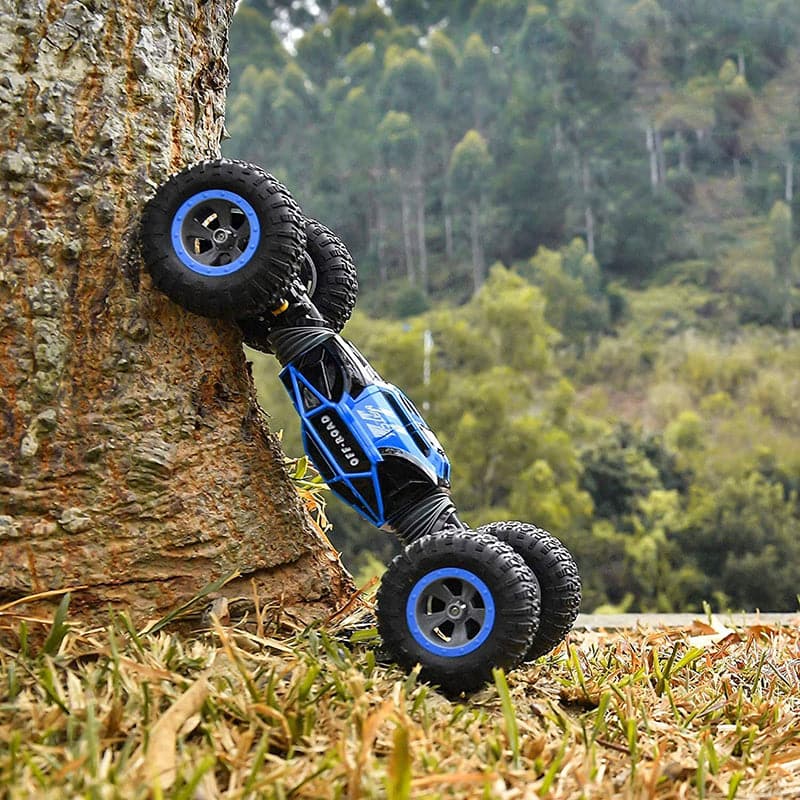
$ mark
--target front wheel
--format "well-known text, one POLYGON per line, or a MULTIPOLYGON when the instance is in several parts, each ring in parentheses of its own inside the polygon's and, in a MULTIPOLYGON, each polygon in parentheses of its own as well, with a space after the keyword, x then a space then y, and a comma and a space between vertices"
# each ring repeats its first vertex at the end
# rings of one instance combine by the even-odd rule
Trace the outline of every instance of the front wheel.
POLYGON ((140 228, 140 241, 143 258, 156 286, 175 302, 188 310, 203 316, 230 318, 259 314, 277 308, 299 270, 306 244, 304 220, 300 208, 284 186, 258 166, 228 159, 219 159, 194 165, 173 176, 159 188, 144 210, 140 228))
POLYGON ((472 691, 491 679, 493 667, 512 668, 521 662, 535 634, 539 616, 539 589, 537 581, 522 559, 507 545, 490 536, 470 531, 450 531, 424 536, 409 545, 392 561, 382 579, 377 598, 378 626, 385 648, 394 661, 408 670, 418 663, 422 666, 421 677, 439 685, 447 692, 472 691))
POLYGON ((533 660, 549 652, 565 639, 573 626, 578 614, 581 600, 581 584, 577 566, 569 551, 557 538, 534 525, 520 522, 497 522, 479 527, 478 532, 491 535, 512 547, 522 558, 537 578, 541 592, 541 614, 537 633, 525 656, 526 661, 533 660))

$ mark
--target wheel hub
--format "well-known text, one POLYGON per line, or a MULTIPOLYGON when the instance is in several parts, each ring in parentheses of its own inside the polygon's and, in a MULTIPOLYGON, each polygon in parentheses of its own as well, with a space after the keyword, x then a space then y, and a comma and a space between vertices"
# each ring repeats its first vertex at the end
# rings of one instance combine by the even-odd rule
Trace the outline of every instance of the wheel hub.
POLYGON ((213 241, 219 246, 229 245, 231 237, 233 232, 224 228, 219 228, 213 232, 213 241))
POLYGON ((462 618, 465 614, 467 607, 465 603, 461 602, 455 602, 449 606, 448 611, 448 617, 453 620, 457 620, 462 618))

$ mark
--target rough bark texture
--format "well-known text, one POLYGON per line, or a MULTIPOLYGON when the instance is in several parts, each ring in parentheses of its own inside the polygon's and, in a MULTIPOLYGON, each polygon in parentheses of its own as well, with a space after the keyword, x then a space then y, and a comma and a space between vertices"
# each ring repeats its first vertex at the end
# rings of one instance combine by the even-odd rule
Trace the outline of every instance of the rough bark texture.
POLYGON ((136 620, 162 613, 217 578, 238 569, 243 575, 224 589, 227 596, 251 595, 253 579, 261 596, 317 615, 338 604, 351 587, 336 555, 314 528, 286 475, 279 446, 263 422, 234 326, 190 316, 153 289, 134 246, 137 216, 155 186, 186 163, 217 155, 223 127, 227 32, 235 0, 0 0, 0 47, 4 63, 0 86, 0 439, 0 601, 72 585, 89 585, 74 594, 73 606, 88 616, 110 604, 128 608, 136 620))

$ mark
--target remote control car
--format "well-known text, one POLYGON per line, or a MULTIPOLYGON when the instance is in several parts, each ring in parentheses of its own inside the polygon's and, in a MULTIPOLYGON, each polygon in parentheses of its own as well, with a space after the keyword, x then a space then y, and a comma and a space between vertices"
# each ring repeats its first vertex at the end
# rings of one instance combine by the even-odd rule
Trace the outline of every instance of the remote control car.
POLYGON ((490 678, 492 667, 510 668, 548 652, 568 635, 580 605, 580 580, 572 556, 555 537, 531 524, 501 521, 472 530, 458 517, 450 492, 450 465, 442 446, 409 399, 398 388, 383 380, 354 346, 338 335, 352 312, 357 294, 357 272, 345 245, 328 229, 305 216, 284 186, 256 165, 222 159, 194 165, 165 182, 146 206, 141 225, 141 253, 157 287, 182 306, 198 314, 235 320, 247 345, 275 355, 283 367, 280 376, 299 415, 305 451, 333 492, 373 525, 397 535, 405 546, 384 573, 377 597, 378 627, 387 652, 406 670, 420 663, 422 676, 450 691, 474 690, 490 678))

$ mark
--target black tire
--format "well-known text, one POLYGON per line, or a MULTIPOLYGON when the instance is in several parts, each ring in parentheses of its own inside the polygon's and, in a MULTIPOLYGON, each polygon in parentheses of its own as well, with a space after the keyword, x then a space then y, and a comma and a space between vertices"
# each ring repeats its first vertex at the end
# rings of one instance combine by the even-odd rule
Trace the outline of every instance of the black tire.
POLYGON ((220 159, 196 164, 173 176, 160 187, 144 209, 140 229, 140 239, 143 258, 156 286, 175 302, 190 311, 206 317, 234 318, 258 314, 276 308, 299 271, 306 243, 304 216, 285 186, 257 166, 238 161, 220 159))
POLYGON ((541 594, 541 609, 538 631, 525 657, 526 661, 533 660, 549 652, 565 639, 572 628, 579 611, 581 599, 581 583, 576 563, 567 548, 555 537, 534 525, 513 521, 492 523, 478 528, 479 532, 491 535, 508 544, 519 554, 537 578, 541 594))
POLYGON ((327 323, 336 333, 340 332, 350 317, 355 306, 358 293, 358 281, 356 267, 348 250, 342 241, 329 228, 314 220, 308 218, 306 228, 306 252, 308 257, 301 266, 300 278, 306 285, 310 298, 327 323))
POLYGON ((459 530, 426 535, 407 546, 390 564, 382 579, 377 596, 378 626, 385 650, 394 661, 407 670, 420 663, 421 677, 439 685, 447 692, 473 691, 492 678, 492 667, 512 668, 521 662, 535 635, 539 609, 539 589, 535 578, 520 556, 509 546, 486 534, 459 530))
MULTIPOLYGON (((305 288, 309 297, 327 324, 334 332, 339 333, 352 314, 358 294, 358 281, 356 267, 350 254, 343 242, 325 226, 309 218, 306 222, 306 248, 300 267, 299 279, 305 288)), ((272 352, 267 339, 272 329, 274 319, 269 312, 255 317, 237 319, 244 343, 260 352, 272 352)))

